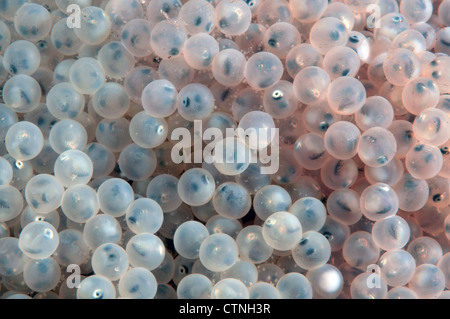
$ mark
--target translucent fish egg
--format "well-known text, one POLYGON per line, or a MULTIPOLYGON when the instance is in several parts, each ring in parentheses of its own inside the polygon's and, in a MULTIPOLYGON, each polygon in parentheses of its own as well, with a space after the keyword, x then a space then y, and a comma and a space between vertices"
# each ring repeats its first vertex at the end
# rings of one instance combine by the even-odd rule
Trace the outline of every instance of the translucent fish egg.
POLYGON ((281 295, 281 299, 312 299, 313 295, 313 292, 310 281, 303 275, 297 272, 292 272, 282 276, 276 285, 276 287, 281 295))
POLYGON ((368 182, 372 184, 379 182, 387 184, 391 186, 395 185, 401 178, 404 172, 404 167, 402 162, 397 158, 395 158, 387 164, 381 167, 376 167, 364 166, 364 172, 365 176, 368 182))
POLYGON ((291 22, 293 19, 292 15, 290 11, 289 4, 286 0, 275 0, 270 2, 263 1, 258 7, 256 14, 257 22, 262 25, 267 27, 277 22, 291 22))
POLYGON ((396 287, 398 288, 393 288, 389 290, 387 296, 386 294, 386 299, 418 299, 418 298, 417 294, 410 289, 406 287, 396 287))
POLYGON ((211 299, 248 299, 249 295, 248 288, 240 280, 232 278, 225 278, 216 283, 213 287, 211 291, 211 299))
POLYGON ((319 67, 322 65, 323 57, 311 44, 307 43, 301 43, 290 49, 286 57, 286 69, 290 76, 294 78, 298 72, 307 67, 311 66, 315 66, 319 67))
POLYGON ((19 237, 19 246, 23 253, 29 257, 35 259, 44 259, 50 257, 56 250, 58 246, 59 242, 59 237, 58 233, 54 227, 50 224, 46 222, 41 221, 37 221, 31 223, 24 227, 19 237))
POLYGON ((258 278, 258 271, 256 266, 252 262, 244 261, 239 260, 229 269, 221 273, 220 277, 221 279, 230 278, 234 278, 239 280, 244 283, 248 287, 250 287, 257 282, 258 278))
POLYGON ((240 0, 234 1, 230 0, 226 0, 220 2, 216 7, 214 13, 214 22, 218 29, 223 33, 229 36, 242 34, 247 30, 251 22, 252 15, 251 11, 249 7, 244 1, 240 0))
POLYGON ((185 30, 183 26, 177 24, 170 20, 168 21, 162 21, 157 23, 153 28, 151 33, 150 42, 152 48, 156 55, 157 55, 163 59, 168 59, 172 57, 178 56, 183 50, 183 46, 187 39, 187 35, 185 30))
POLYGON ((335 158, 338 159, 345 160, 349 159, 353 157, 357 154, 357 146, 361 135, 360 131, 357 126, 350 122, 343 121, 339 121, 332 124, 326 131, 324 137, 324 146, 327 152, 335 158))
POLYGON ((450 5, 448 1, 442 1, 439 6, 438 9, 438 15, 444 25, 449 26, 450 26, 450 19, 448 13, 449 15, 450 9, 450 5))
POLYGON ((337 189, 330 194, 326 203, 327 209, 330 215, 340 222, 346 225, 352 225, 358 222, 362 218, 362 213, 360 207, 359 194, 355 191, 351 189, 337 189))
POLYGON ((310 23, 315 21, 320 18, 327 7, 328 4, 327 1, 322 0, 317 2, 311 1, 294 0, 289 3, 289 6, 292 12, 292 15, 298 20, 303 23, 310 23))
POLYGON ((34 73, 38 68, 40 64, 41 60, 40 54, 38 49, 32 42, 25 40, 17 40, 10 44, 5 50, 3 57, 3 64, 6 71, 13 75, 22 74, 26 75, 30 75, 34 73))
POLYGON ((418 140, 426 143, 430 145, 439 146, 445 143, 449 140, 450 136, 450 131, 448 115, 444 111, 437 109, 428 108, 419 113, 413 123, 413 131, 418 140))
POLYGON ((420 54, 426 50, 427 43, 425 38, 422 33, 416 30, 412 29, 408 29, 397 35, 394 39, 392 43, 392 48, 405 48, 410 50, 417 54, 420 54))
POLYGON ((367 165, 373 167, 380 167, 390 162, 394 156, 396 151, 397 145, 396 140, 394 136, 391 132, 384 128, 380 127, 374 127, 367 130, 362 134, 360 138, 357 146, 359 158, 367 165))
POLYGON ((353 49, 346 47, 336 47, 331 49, 325 54, 323 62, 323 69, 327 72, 331 79, 334 79, 341 76, 355 76, 358 72, 361 64, 360 59, 357 53, 353 49))
POLYGON ((191 36, 185 43, 183 53, 186 63, 192 68, 198 70, 202 70, 206 69, 210 67, 216 54, 218 54, 219 50, 219 46, 216 39, 208 34, 203 33, 199 33, 191 36))
POLYGON ((63 185, 67 187, 72 186, 79 184, 87 184, 90 180, 92 176, 93 168, 92 162, 88 155, 81 151, 77 150, 67 150, 59 155, 55 162, 54 171, 56 177, 63 185))
POLYGON ((43 137, 42 133, 38 127, 34 124, 26 121, 21 121, 23 122, 16 123, 11 126, 6 133, 5 140, 5 144, 6 148, 11 156, 18 160, 28 160, 32 159, 38 155, 41 151, 43 147, 43 137))
POLYGON ((238 128, 242 130, 242 131, 238 133, 243 133, 250 138, 245 142, 249 148, 253 150, 261 150, 267 148, 270 144, 274 142, 276 135, 275 124, 272 117, 268 114, 264 112, 260 111, 251 111, 242 117, 239 122, 238 128))
POLYGON ((51 30, 50 37, 51 43, 57 52, 61 54, 68 55, 72 55, 76 54, 80 51, 83 44, 83 41, 78 38, 73 28, 69 28, 69 24, 68 18, 63 18, 54 24, 51 30))
POLYGON ((156 201, 161 207, 164 212, 168 212, 173 211, 181 205, 182 201, 178 194, 177 185, 178 187, 178 179, 171 175, 165 174, 160 175, 152 179, 148 185, 146 192, 147 197, 152 199, 156 201))
MULTIPOLYGON (((240 121, 245 114, 262 109, 263 105, 262 97, 261 92, 256 91, 251 88, 244 88, 234 94, 229 98, 232 100, 231 105, 231 109, 232 115, 234 120, 240 121)), ((225 91, 228 99, 228 95, 232 94, 232 91, 228 89, 225 91)))
POLYGON ((389 286, 394 287, 398 287, 406 285, 411 279, 414 274, 415 270, 416 263, 413 257, 407 251, 400 249, 395 249, 388 251, 381 256, 378 263, 380 267, 380 274, 383 279, 389 286))
POLYGON ((359 269, 366 270, 368 266, 374 263, 378 260, 380 252, 378 247, 373 240, 371 234, 365 231, 358 231, 351 234, 346 240, 343 247, 343 256, 345 261, 351 266, 359 269))
POLYGON ((89 259, 90 248, 86 244, 83 237, 83 233, 78 230, 72 229, 65 229, 59 233, 59 245, 57 249, 53 255, 53 257, 59 264, 63 266, 67 266, 71 264, 77 264, 79 265, 84 263, 89 259))
POLYGON ((239 51, 234 49, 226 49, 222 50, 215 55, 211 63, 212 69, 212 73, 214 77, 220 84, 228 86, 235 86, 240 84, 244 78, 244 74, 246 62, 245 56, 239 51))
POLYGON ((213 287, 210 279, 205 276, 201 274, 190 274, 182 279, 177 286, 177 295, 179 299, 206 299, 210 298, 211 291, 213 287))
MULTIPOLYGON (((249 148, 241 138, 229 137, 219 140, 215 145, 214 150, 214 154, 212 158, 214 165, 218 172, 224 175, 231 176, 238 175, 246 170, 250 163, 252 158, 252 155, 249 148)), ((253 137, 251 135, 250 139, 253 137)))
POLYGON ((91 160, 93 165, 93 172, 92 177, 95 178, 106 176, 114 170, 115 164, 115 159, 114 155, 111 150, 102 144, 98 143, 90 143, 82 150, 87 154, 91 160))
POLYGON ((356 163, 352 159, 344 160, 339 160, 331 157, 326 160, 324 164, 320 170, 320 175, 323 182, 328 188, 335 190, 341 188, 348 188, 352 186, 356 181, 358 173, 357 172, 358 169, 356 163))
POLYGON ((165 256, 165 248, 163 242, 156 236, 152 234, 146 233, 142 233, 134 236, 129 240, 126 246, 126 250, 130 263, 134 267, 141 267, 145 268, 150 271, 158 267, 162 263, 165 256))
POLYGON ((80 40, 89 45, 94 45, 99 44, 106 40, 110 33, 112 25, 109 15, 102 9, 98 7, 92 6, 88 6, 81 9, 81 13, 80 28, 73 28, 76 35, 80 40))
POLYGON ((12 237, 5 237, 0 239, 0 251, 3 256, 5 256, 0 263, 0 274, 3 276, 13 276, 18 275, 22 273, 25 265, 29 258, 26 254, 24 254, 19 246, 19 239, 12 237))
POLYGON ((238 248, 234 239, 228 235, 224 234, 216 233, 217 234, 212 234, 203 240, 200 246, 199 255, 200 262, 209 270, 218 272, 219 271, 224 271, 232 267, 238 259, 238 248))
POLYGON ((277 22, 269 27, 265 33, 263 42, 265 47, 267 51, 272 53, 276 55, 282 59, 286 58, 288 51, 301 42, 301 36, 299 31, 292 24, 285 22, 277 22))
POLYGON ((312 231, 319 231, 324 225, 326 220, 327 212, 325 207, 323 203, 317 199, 313 197, 303 197, 292 204, 292 205, 288 210, 297 217, 301 223, 303 232, 312 231))
POLYGON ((39 213, 47 213, 57 209, 61 204, 64 191, 63 185, 53 176, 48 174, 39 174, 31 178, 26 185, 25 190, 25 198, 29 206, 35 211, 39 213))
POLYGON ((334 17, 325 17, 315 22, 311 29, 309 37, 312 46, 322 54, 327 53, 331 48, 340 46, 344 46, 347 42, 348 36, 348 32, 346 27, 344 23, 338 19, 334 17))
POLYGON ((437 266, 430 264, 422 264, 416 268, 414 274, 409 283, 409 288, 417 294, 419 298, 435 298, 440 295, 443 291, 445 287, 445 276, 441 270, 437 266))
POLYGON ((114 286, 111 281, 104 277, 99 275, 93 275, 87 277, 81 281, 80 286, 77 290, 77 299, 115 299, 116 295, 116 290, 114 286))
POLYGON ((392 123, 394 119, 394 110, 391 104, 388 100, 383 97, 379 96, 372 96, 367 98, 365 103, 362 108, 355 113, 355 121, 360 129, 364 131, 372 127, 379 127, 388 128, 392 123))
POLYGON ((128 226, 133 232, 137 234, 142 233, 156 233, 162 225, 163 221, 163 212, 161 208, 158 203, 153 200, 149 198, 139 198, 132 203, 128 208, 126 214, 126 222, 128 226))
POLYGON ((215 26, 214 21, 214 8, 210 2, 205 0, 194 0, 186 3, 182 6, 179 13, 179 17, 185 24, 185 28, 188 34, 192 35, 203 32, 207 33, 211 33, 215 26))
POLYGON ((47 107, 49 111, 52 115, 58 119, 72 118, 76 118, 83 110, 85 105, 85 99, 83 95, 76 91, 70 83, 63 82, 58 84, 57 84, 51 88, 46 97, 46 101, 47 107))
POLYGON ((105 243, 94 250, 93 254, 91 259, 92 267, 96 275, 100 275, 105 277, 112 281, 115 281, 121 278, 127 271, 129 264, 127 254, 123 248, 116 244, 110 243, 105 243))
POLYGON ((376 273, 366 272, 360 274, 354 278, 352 282, 351 281, 350 291, 352 299, 384 299, 387 294, 387 285, 385 281, 376 273))
POLYGON ((119 84, 112 82, 107 82, 100 88, 96 91, 92 97, 92 105, 97 114, 104 118, 111 119, 119 118, 126 114, 130 106, 130 99, 127 94, 123 86, 119 84))
POLYGON ((134 56, 139 57, 144 57, 149 55, 152 53, 152 49, 150 45, 151 26, 150 22, 144 19, 133 19, 126 23, 123 27, 121 31, 121 42, 134 56))
POLYGON ((119 292, 122 297, 134 299, 153 299, 156 294, 158 285, 154 275, 148 270, 144 268, 140 267, 136 267, 129 270, 121 277, 119 281, 118 288, 119 292))
POLYGON ((258 282, 254 284, 249 288, 249 298, 252 299, 279 299, 282 297, 281 296, 278 290, 274 285, 264 282, 258 282))
POLYGON ((1 117, 0 124, 0 137, 3 141, 9 128, 14 124, 18 122, 18 117, 15 111, 10 108, 6 105, 4 104, 0 104, 0 119, 1 117))
POLYGON ((265 241, 262 234, 262 227, 255 225, 251 225, 240 231, 236 239, 236 244, 238 245, 240 258, 244 260, 252 262, 256 264, 262 263, 269 259, 273 252, 273 248, 268 245, 265 241))
POLYGON ((346 225, 338 221, 334 217, 328 216, 324 225, 324 226, 318 231, 326 237, 330 244, 331 250, 333 252, 341 250, 347 238, 350 234, 350 228, 346 225))
POLYGON ((292 250, 292 255, 296 263, 302 268, 308 270, 317 268, 326 264, 331 256, 331 248, 329 243, 325 236, 318 232, 314 231, 308 231, 304 232, 302 238, 292 250))
POLYGON ((209 235, 208 229, 201 223, 194 221, 187 221, 179 226, 175 232, 174 237, 174 246, 178 254, 186 258, 193 259, 198 258, 199 254, 200 247, 202 243, 209 235))
POLYGON ((40 292, 46 292, 54 289, 57 285, 60 279, 61 274, 61 270, 58 264, 55 259, 50 257, 51 258, 41 258, 37 260, 30 260, 25 264, 24 269, 23 277, 25 282, 29 288, 35 291, 40 292))
POLYGON ((323 299, 334 299, 338 297, 341 293, 344 286, 344 282, 342 274, 335 266, 328 264, 323 265, 323 266, 310 270, 306 273, 306 277, 311 284, 313 290, 313 294, 314 298, 323 299))
POLYGON ((362 212, 368 219, 376 221, 382 219, 395 215, 398 209, 399 205, 399 201, 398 197, 396 193, 389 185, 382 183, 376 183, 366 188, 362 193, 360 199, 360 207, 362 212))
POLYGON ((265 220, 274 213, 282 211, 288 211, 292 203, 291 197, 287 191, 280 186, 276 185, 267 185, 258 190, 255 195, 253 201, 253 206, 256 214, 260 219, 265 220))
POLYGON ((388 129, 393 134, 396 141, 397 145, 396 157, 400 158, 404 158, 409 149, 416 144, 417 140, 413 133, 412 123, 404 120, 395 120, 388 129))
POLYGON ((366 101, 366 91, 362 83, 358 80, 352 77, 348 76, 343 76, 337 78, 330 83, 327 93, 327 99, 330 106, 333 111, 339 114, 348 115, 352 114, 356 112, 362 108, 366 101))
POLYGON ((392 216, 378 221, 374 223, 372 230, 373 238, 376 244, 382 249, 388 251, 403 248, 407 243, 410 239, 410 229, 408 224, 402 217, 398 216, 392 216))
POLYGON ((120 225, 117 220, 113 217, 105 214, 100 214, 90 218, 86 223, 83 232, 84 239, 87 245, 92 249, 94 249, 101 245, 105 243, 119 243, 122 236, 122 231, 120 225))
POLYGON ((418 143, 414 147, 410 149, 406 155, 405 160, 405 166, 409 173, 414 177, 420 179, 428 179, 433 177, 437 175, 441 169, 443 164, 443 156, 438 147, 430 145, 418 143))
POLYGON ((283 251, 293 249, 298 243, 302 237, 302 227, 297 217, 291 213, 279 211, 270 215, 265 221, 262 230, 262 234, 268 245, 275 249, 283 251))
POLYGON ((417 115, 428 108, 432 108, 435 107, 439 100, 439 89, 436 83, 432 80, 428 78, 420 77, 410 81, 406 83, 402 93, 402 100, 406 109, 411 113, 417 115))
POLYGON ((433 238, 427 236, 424 236, 413 239, 408 245, 407 250, 415 260, 415 261, 418 266, 424 264, 431 264, 435 265, 439 260, 442 257, 443 253, 442 249, 439 243, 433 238))
POLYGON ((106 147, 110 150, 114 152, 119 152, 121 151, 130 144, 132 140, 130 136, 129 129, 130 122, 125 118, 122 117, 117 119, 104 119, 100 121, 97 125, 95 132, 95 136, 98 142, 106 147))
POLYGON ((207 170, 199 168, 193 168, 188 170, 182 174, 179 180, 178 187, 178 192, 180 197, 186 204, 194 206, 199 206, 205 204, 212 198, 215 188, 215 184, 214 179, 212 176, 207 170))
POLYGON ((433 10, 433 5, 432 1, 428 0, 421 1, 415 0, 406 0, 400 4, 400 11, 408 20, 412 24, 416 23, 425 22, 431 17, 433 10))
POLYGON ((118 162, 121 173, 129 179, 138 181, 143 180, 151 176, 154 172, 156 168, 157 164, 157 160, 155 152, 151 149, 143 148, 133 143, 125 147, 122 151, 118 159, 118 162))
POLYGON ((405 86, 407 82, 413 79, 418 77, 420 74, 420 64, 417 58, 414 53, 407 49, 402 48, 398 48, 393 50, 389 52, 385 59, 383 63, 383 69, 386 77, 388 81, 392 84, 400 86, 405 86))
POLYGON ((313 66, 309 66, 299 71, 296 75, 293 82, 293 87, 295 95, 299 101, 305 104, 316 104, 323 101, 326 97, 327 89, 330 83, 330 78, 328 74, 321 67, 313 66))
POLYGON ((419 179, 415 178, 409 174, 404 174, 398 183, 393 187, 398 197, 399 201, 398 205, 400 209, 408 212, 420 210, 426 203, 428 197, 429 189, 426 181, 419 179))
POLYGON ((252 201, 250 196, 246 189, 241 185, 236 183, 228 182, 229 183, 224 183, 218 186, 212 199, 212 203, 218 214, 225 217, 238 219, 244 217, 250 210, 252 201))
POLYGON ((15 28, 19 35, 28 40, 32 41, 36 41, 44 39, 50 32, 52 25, 52 21, 51 16, 48 10, 44 6, 37 4, 33 4, 32 3, 21 6, 14 17, 14 24, 15 28))
POLYGON ((397 12, 392 12, 385 15, 380 19, 379 24, 379 28, 376 28, 374 31, 375 38, 378 39, 386 38, 392 41, 397 35, 406 30, 410 27, 410 23, 408 19, 403 15, 397 12))
POLYGON ((281 60, 277 56, 272 53, 268 52, 259 52, 254 54, 248 59, 245 70, 245 78, 247 82, 252 88, 256 90, 260 90, 265 89, 275 84, 281 79, 283 71, 283 66, 281 60))
POLYGON ((105 213, 114 217, 119 217, 125 215, 128 207, 134 200, 134 192, 131 186, 125 181, 121 179, 117 178, 111 178, 100 185, 97 192, 100 207, 101 211, 105 213))
MULTIPOLYGON (((160 234, 166 238, 173 239, 174 234, 177 228, 183 223, 190 220, 194 219, 191 208, 187 204, 183 204, 176 209, 175 211, 169 212, 164 213, 163 223, 159 231, 160 234)), ((208 225, 206 225, 208 229, 208 225)))
POLYGON ((185 86, 178 94, 177 101, 177 105, 178 113, 185 119, 189 121, 199 120, 204 118, 208 116, 212 111, 214 106, 214 98, 209 88, 202 84, 198 83, 193 83, 185 86))
POLYGON ((177 17, 182 7, 182 3, 178 0, 151 0, 147 2, 147 18, 152 25, 153 26, 159 22, 168 19, 172 19, 177 17))
POLYGON ((14 111, 24 113, 32 111, 38 107, 41 99, 41 90, 38 82, 33 78, 27 75, 23 74, 19 74, 12 77, 7 80, 3 87, 2 93, 2 97, 5 104, 14 111))
POLYGON ((177 90, 172 83, 167 80, 162 79, 153 81, 144 88, 142 92, 142 104, 146 113, 153 117, 160 118, 166 117, 172 114, 176 109, 177 104, 176 103, 178 94, 177 90), (163 99, 159 98, 164 95, 163 99))
POLYGON ((101 87, 104 83, 106 74, 100 62, 95 59, 88 57, 84 57, 86 58, 81 58, 75 61, 70 68, 69 73, 69 78, 71 83, 77 91, 83 94, 91 95, 101 87))
POLYGON ((5 19, 9 21, 13 21, 15 14, 20 7, 24 4, 28 2, 27 0, 17 0, 19 1, 6 0, 2 9, 0 12, 1 16, 5 19))
POLYGON ((180 55, 172 58, 168 60, 162 60, 159 65, 158 71, 160 78, 165 79, 169 81, 179 90, 185 86, 193 81, 194 77, 194 71, 186 62, 184 56, 180 55))
POLYGON ((117 41, 113 41, 106 44, 99 50, 97 58, 98 61, 102 66, 106 76, 115 79, 121 79, 125 77, 133 68, 135 64, 135 60, 133 55, 129 52, 121 42, 117 41))

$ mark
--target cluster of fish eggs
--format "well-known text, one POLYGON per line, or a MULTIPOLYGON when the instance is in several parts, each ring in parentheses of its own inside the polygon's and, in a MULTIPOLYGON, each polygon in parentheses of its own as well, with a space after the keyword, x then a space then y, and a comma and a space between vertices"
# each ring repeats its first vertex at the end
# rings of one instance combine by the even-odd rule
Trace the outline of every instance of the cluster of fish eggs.
MULTIPOLYGON (((450 12, 450 0, 97 0, 3 0, 0 9, 0 255, 0 299, 219 298, 284 299, 338 298, 450 298, 450 12), (214 156, 212 162, 173 161, 173 151, 177 144, 176 128, 185 128, 195 139, 195 123, 200 121, 205 129, 278 129, 279 134, 252 149, 249 140, 231 136, 232 143, 240 144, 232 158, 248 151, 258 160, 224 163, 214 156), (256 155, 272 146, 279 164, 276 171, 264 175, 261 170, 269 164, 256 155)), ((191 145, 176 150, 190 153, 191 145)))

